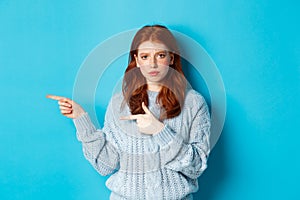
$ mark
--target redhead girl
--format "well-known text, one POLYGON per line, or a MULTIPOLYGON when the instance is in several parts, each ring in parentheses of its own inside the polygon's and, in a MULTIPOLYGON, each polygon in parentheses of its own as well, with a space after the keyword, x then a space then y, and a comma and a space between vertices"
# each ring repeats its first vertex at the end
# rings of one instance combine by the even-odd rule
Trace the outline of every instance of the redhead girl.
POLYGON ((104 125, 101 129, 96 129, 90 119, 88 114, 80 105, 68 98, 51 95, 47 95, 47 97, 58 101, 61 112, 64 116, 73 119, 78 139, 82 144, 85 157, 101 175, 111 175, 105 184, 111 191, 110 199, 117 200, 161 200, 168 200, 193 199, 193 195, 198 189, 198 178, 206 168, 207 159, 210 151, 209 143, 210 129, 210 117, 208 107, 203 96, 187 85, 182 69, 179 50, 175 38, 166 27, 159 25, 152 26, 145 26, 136 33, 131 45, 129 63, 125 71, 122 86, 122 92, 113 96, 107 108, 104 125))

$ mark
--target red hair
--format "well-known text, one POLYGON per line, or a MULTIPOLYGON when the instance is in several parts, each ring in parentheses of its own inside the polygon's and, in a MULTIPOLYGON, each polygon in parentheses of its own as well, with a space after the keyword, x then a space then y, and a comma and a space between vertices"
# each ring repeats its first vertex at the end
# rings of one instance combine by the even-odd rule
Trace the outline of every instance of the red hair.
POLYGON ((141 104, 143 101, 147 107, 149 104, 147 90, 148 87, 145 78, 137 67, 134 55, 137 55, 138 48, 141 43, 148 41, 162 43, 168 48, 170 54, 173 54, 174 58, 173 63, 170 67, 168 73, 162 82, 162 87, 157 97, 157 102, 161 107, 160 120, 176 117, 181 113, 181 107, 184 101, 186 85, 186 80, 182 68, 180 55, 176 40, 172 33, 164 26, 160 25, 154 25, 150 26, 146 25, 138 31, 133 39, 130 50, 129 63, 125 71, 122 87, 123 97, 124 95, 124 101, 129 107, 132 114, 144 114, 141 104))

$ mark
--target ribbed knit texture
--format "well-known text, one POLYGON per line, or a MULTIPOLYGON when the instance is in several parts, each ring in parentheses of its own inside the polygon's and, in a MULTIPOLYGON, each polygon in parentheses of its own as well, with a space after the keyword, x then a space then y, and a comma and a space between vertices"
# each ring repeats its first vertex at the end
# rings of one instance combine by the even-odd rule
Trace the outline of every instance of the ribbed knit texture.
MULTIPOLYGON (((210 118, 208 108, 204 99, 200 94, 193 90, 188 90, 183 107, 180 115, 174 118, 163 120, 165 126, 161 132, 155 135, 149 135, 141 134, 137 129, 135 120, 120 120, 121 116, 131 115, 129 109, 126 105, 121 109, 123 98, 122 94, 115 95, 111 100, 107 109, 104 125, 102 129, 96 130, 87 113, 73 120, 76 127, 78 140, 82 142, 84 154, 86 158, 101 175, 107 175, 112 174, 106 182, 106 186, 112 191, 110 199, 121 200, 127 199, 132 200, 169 200, 192 199, 192 194, 198 190, 198 183, 197 179, 206 168, 207 159, 210 151, 209 145, 210 125, 210 118)), ((159 106, 156 102, 157 92, 148 91, 149 101, 149 109, 157 118, 160 114, 160 110, 159 106)))

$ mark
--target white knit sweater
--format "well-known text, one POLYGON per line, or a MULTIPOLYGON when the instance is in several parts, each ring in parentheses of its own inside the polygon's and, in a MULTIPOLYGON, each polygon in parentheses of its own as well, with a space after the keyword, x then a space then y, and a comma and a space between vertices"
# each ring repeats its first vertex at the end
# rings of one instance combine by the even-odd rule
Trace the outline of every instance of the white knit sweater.
MULTIPOLYGON (((135 120, 120 120, 120 116, 126 116, 131 114, 128 107, 120 108, 123 98, 122 94, 115 95, 111 100, 107 109, 104 126, 101 130, 96 130, 87 113, 80 117, 73 120, 77 130, 77 138, 82 142, 84 154, 86 158, 101 175, 107 175, 112 174, 106 182, 106 186, 112 191, 110 199, 128 199, 137 200, 141 199, 152 200, 158 200, 192 199, 192 194, 198 190, 198 183, 197 179, 206 168, 207 159, 210 151, 209 145, 210 125, 210 119, 208 107, 203 97, 193 89, 187 92, 184 104, 180 115, 173 118, 164 120, 165 127, 161 132, 155 135, 145 135, 140 133, 137 128, 135 120)), ((157 118, 160 112, 159 107, 156 103, 157 92, 148 91, 149 101, 149 109, 157 118)))

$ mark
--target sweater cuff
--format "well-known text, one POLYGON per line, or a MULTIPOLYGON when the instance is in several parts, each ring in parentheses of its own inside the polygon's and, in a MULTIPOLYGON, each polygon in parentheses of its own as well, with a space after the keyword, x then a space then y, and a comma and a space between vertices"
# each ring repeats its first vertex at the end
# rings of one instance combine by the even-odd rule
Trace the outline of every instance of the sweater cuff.
POLYGON ((77 131, 80 132, 88 130, 91 131, 95 131, 96 129, 91 120, 88 114, 89 113, 84 113, 84 114, 74 119, 73 120, 75 126, 77 131))
POLYGON ((176 133, 166 125, 165 125, 161 132, 158 133, 153 136, 155 141, 161 146, 163 146, 168 145, 171 141, 175 139, 176 133))

